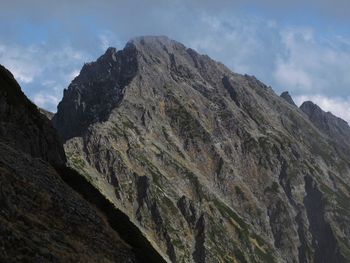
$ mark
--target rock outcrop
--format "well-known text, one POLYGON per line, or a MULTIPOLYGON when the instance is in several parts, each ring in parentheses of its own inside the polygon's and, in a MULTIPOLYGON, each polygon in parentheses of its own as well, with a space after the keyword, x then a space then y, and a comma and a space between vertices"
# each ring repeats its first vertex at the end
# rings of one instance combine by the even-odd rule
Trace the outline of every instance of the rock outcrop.
POLYGON ((137 69, 136 61, 134 61, 136 49, 131 45, 125 48, 124 52, 118 52, 113 48, 109 48, 104 55, 100 57, 96 63, 85 64, 80 73, 79 77, 72 81, 69 89, 65 91, 64 95, 66 99, 61 102, 58 107, 59 113, 54 116, 53 121, 54 124, 59 123, 56 127, 63 138, 68 139, 80 134, 87 129, 90 124, 104 121, 106 117, 113 108, 117 107, 122 97, 122 90, 134 76, 137 69))
POLYGON ((321 131, 332 139, 342 144, 347 144, 350 149, 350 127, 347 122, 342 119, 335 116, 332 113, 323 111, 319 106, 310 101, 306 101, 299 107, 309 118, 312 123, 321 131))
POLYGON ((284 99, 290 104, 294 106, 296 106, 295 102, 294 101, 288 91, 283 92, 280 96, 280 97, 284 99))
POLYGON ((173 262, 350 262, 350 159, 309 116, 297 107, 290 107, 291 101, 281 99, 268 87, 252 76, 235 74, 223 65, 177 42, 164 37, 140 37, 130 41, 123 50, 108 49, 106 53, 95 62, 86 65, 64 93, 53 122, 64 142, 69 166, 79 172, 109 200, 123 210, 157 248, 173 262))
POLYGON ((138 229, 129 221, 128 217, 117 209, 97 191, 95 192, 88 187, 94 188, 82 177, 65 166, 66 160, 63 146, 59 141, 55 130, 48 119, 39 112, 38 108, 25 97, 11 73, 1 66, 0 71, 0 182, 0 262, 123 262, 127 263, 138 262, 165 262, 138 229), (88 188, 88 195, 84 189, 88 188))
POLYGON ((55 114, 51 112, 39 107, 39 109, 38 107, 40 113, 41 113, 50 120, 52 120, 52 119, 54 115, 55 114))

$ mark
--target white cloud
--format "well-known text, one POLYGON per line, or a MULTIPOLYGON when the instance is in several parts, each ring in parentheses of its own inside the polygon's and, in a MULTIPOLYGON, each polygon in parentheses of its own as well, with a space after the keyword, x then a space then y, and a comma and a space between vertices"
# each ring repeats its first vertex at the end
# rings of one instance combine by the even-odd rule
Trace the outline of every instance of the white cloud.
POLYGON ((54 107, 56 107, 59 102, 60 98, 47 93, 43 93, 41 92, 34 95, 33 100, 36 105, 42 108, 47 109, 51 109, 54 107))
POLYGON ((333 98, 327 97, 323 95, 302 95, 294 97, 296 104, 300 106, 303 102, 308 101, 312 101, 319 106, 325 111, 328 111, 350 123, 350 97, 346 98, 335 97, 333 98))
POLYGON ((39 106, 54 112, 57 105, 62 96, 63 89, 69 86, 69 84, 79 73, 78 69, 82 67, 83 63, 92 59, 89 55, 68 45, 61 46, 57 47, 48 45, 44 43, 30 46, 10 45, 0 44, 0 63, 10 70, 21 86, 26 95, 35 102, 39 106))
POLYGON ((346 94, 350 85, 350 64, 349 39, 340 38, 336 36, 328 38, 318 38, 312 30, 308 28, 291 28, 280 31, 282 42, 283 51, 276 60, 276 66, 273 75, 277 87, 290 91, 299 95, 312 93, 317 94, 324 94, 328 97, 334 96, 334 94, 346 94), (348 49, 343 46, 348 44, 348 49))
POLYGON ((259 19, 254 17, 247 18, 231 16, 212 16, 206 13, 202 13, 199 17, 200 19, 195 29, 192 28, 185 39, 185 42, 191 47, 202 53, 208 54, 212 57, 224 63, 234 71, 243 74, 248 73, 261 77, 267 75, 271 68, 278 48, 276 38, 279 38, 276 21, 259 19))
POLYGON ((104 31, 103 33, 99 35, 100 47, 101 51, 104 52, 110 47, 120 47, 122 44, 117 38, 115 34, 109 31, 104 31))
MULTIPOLYGON (((110 30, 86 31, 94 34, 78 34, 77 38, 81 40, 77 45, 81 47, 86 42, 92 43, 94 49, 89 50, 97 56, 111 46, 115 46, 121 48, 129 37, 141 34, 167 34, 202 53, 206 53, 215 59, 224 63, 233 70, 239 73, 253 74, 279 92, 287 89, 295 96, 306 96, 310 99, 318 99, 321 107, 326 106, 326 110, 333 110, 335 114, 346 118, 347 100, 341 101, 333 97, 348 94, 350 83, 350 39, 344 36, 330 36, 324 35, 320 38, 320 33, 314 32, 312 28, 304 27, 285 28, 276 21, 250 16, 228 15, 224 13, 220 15, 203 10, 195 9, 190 16, 183 15, 180 20, 176 10, 172 14, 154 11, 145 14, 148 19, 137 18, 135 23, 128 23, 129 17, 118 17, 113 14, 114 24, 110 23, 110 30), (317 94, 321 97, 328 99, 328 103, 336 103, 341 106, 335 106, 331 109, 329 105, 316 96, 312 97, 306 94, 317 94), (142 20, 142 23, 136 23, 138 19, 142 20)), ((52 105, 47 109, 54 110, 54 102, 62 96, 62 89, 67 87, 69 83, 78 73, 84 62, 91 61, 91 57, 80 49, 74 48, 70 45, 60 43, 56 46, 43 44, 31 46, 5 45, 0 42, 0 63, 9 68, 20 82, 26 94, 41 104, 52 105)), ((63 34, 68 41, 75 43, 72 38, 63 34)), ((143 9, 139 12, 144 14, 143 9)))
POLYGON ((108 37, 105 35, 100 35, 100 42, 101 42, 100 46, 101 50, 106 50, 109 46, 110 48, 110 43, 108 37))
POLYGON ((277 66, 276 70, 274 74, 275 79, 280 86, 282 86, 291 91, 298 90, 309 91, 312 89, 314 85, 312 77, 307 72, 302 69, 296 64, 292 62, 290 62, 284 63, 283 61, 279 60, 277 62, 277 66))
POLYGON ((31 83, 42 71, 41 67, 36 64, 36 60, 34 59, 38 54, 38 50, 31 46, 25 48, 18 46, 6 46, 0 44, 0 62, 8 68, 16 78, 19 81, 23 83, 31 83))

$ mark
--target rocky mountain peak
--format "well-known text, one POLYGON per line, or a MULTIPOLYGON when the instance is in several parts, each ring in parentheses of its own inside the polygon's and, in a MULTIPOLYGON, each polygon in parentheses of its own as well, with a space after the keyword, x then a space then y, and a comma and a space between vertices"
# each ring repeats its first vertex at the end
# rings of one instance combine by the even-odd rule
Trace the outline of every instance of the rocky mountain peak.
POLYGON ((280 96, 280 97, 284 99, 290 104, 294 106, 296 106, 295 102, 294 101, 288 91, 283 92, 280 96))
POLYGON ((340 118, 334 115, 330 112, 326 112, 321 109, 318 105, 310 101, 306 101, 299 107, 309 118, 315 126, 332 139, 336 141, 340 144, 345 144, 343 143, 349 144, 350 132, 350 128, 347 122, 340 118))
MULTIPOLYGON (((164 85, 166 82, 188 78, 204 82, 210 82, 216 85, 216 81, 210 77, 217 72, 221 71, 221 75, 229 71, 221 65, 219 66, 207 56, 200 55, 193 50, 187 48, 182 44, 163 36, 146 36, 132 39, 126 45, 123 50, 118 51, 114 48, 108 48, 106 52, 94 62, 88 63, 84 65, 78 77, 76 77, 64 92, 63 100, 59 103, 57 113, 53 119, 53 123, 64 140, 71 138, 80 134, 91 124, 106 120, 111 112, 121 101, 126 88, 136 76, 147 79, 155 84, 164 85)), ((149 85, 144 85, 145 90, 149 85)))
POLYGON ((112 56, 112 57, 116 55, 117 51, 118 50, 114 47, 108 47, 104 55, 105 56, 112 56))
POLYGON ((169 53, 173 53, 177 51, 178 50, 186 50, 186 47, 182 44, 165 36, 143 36, 139 37, 136 37, 132 39, 128 42, 126 46, 130 45, 134 45, 138 51, 143 51, 146 53, 153 53, 162 52, 164 51, 169 53))
POLYGON ((138 62, 140 66, 140 72, 144 69, 153 71, 153 73, 142 72, 142 74, 151 74, 155 75, 157 74, 161 77, 163 77, 165 72, 169 72, 172 78, 178 80, 181 78, 191 78, 197 80, 210 80, 209 75, 213 75, 221 71, 220 75, 231 72, 223 65, 213 60, 206 55, 200 55, 194 50, 185 46, 181 43, 164 36, 144 36, 131 39, 126 46, 134 46, 139 55, 138 58, 138 62))
MULTIPOLYGON (((105 64, 108 66, 110 66, 116 62, 117 62, 117 56, 118 50, 114 47, 110 47, 106 49, 105 53, 98 58, 96 62, 98 62, 101 64, 105 64)), ((90 66, 94 64, 90 62, 91 63, 87 63, 88 66, 90 66)))
POLYGON ((59 132, 60 136, 65 140, 80 134, 84 130, 91 124, 105 120, 108 116, 112 109, 116 107, 122 98, 124 89, 136 74, 138 68, 135 47, 128 45, 122 50, 118 51, 114 48, 108 48, 104 55, 97 59, 97 61, 85 64, 82 69, 78 77, 74 79, 68 88, 64 90, 64 97, 58 106, 58 112, 53 118, 53 124, 59 132))
MULTIPOLYGON (((54 119, 55 126, 66 141, 65 146, 70 166, 84 176, 117 206, 122 208, 136 223, 145 234, 173 262, 199 263, 232 261, 243 262, 316 262, 321 258, 328 262, 345 262, 344 257, 350 244, 339 244, 350 231, 349 224, 345 224, 336 217, 329 218, 325 211, 342 208, 350 195, 350 190, 340 185, 350 182, 349 156, 335 148, 333 143, 296 107, 291 107, 288 101, 282 99, 255 77, 233 73, 224 65, 177 42, 164 37, 151 36, 135 38, 128 42, 123 50, 116 52, 116 61, 100 59, 84 68, 65 93, 54 119), (343 202, 330 207, 325 199, 334 200, 339 197, 343 202)), ((344 216, 342 220, 350 223, 350 217, 344 216)))
POLYGON ((311 119, 315 120, 315 122, 323 122, 321 121, 328 122, 333 122, 333 124, 337 124, 337 126, 341 126, 346 129, 350 129, 348 123, 344 120, 334 115, 330 112, 327 112, 323 110, 316 104, 311 101, 305 101, 300 107, 301 110, 308 115, 311 119))
POLYGON ((316 104, 311 101, 304 101, 300 107, 303 111, 304 112, 308 115, 310 115, 314 113, 319 114, 317 115, 321 115, 323 114, 323 110, 316 104))

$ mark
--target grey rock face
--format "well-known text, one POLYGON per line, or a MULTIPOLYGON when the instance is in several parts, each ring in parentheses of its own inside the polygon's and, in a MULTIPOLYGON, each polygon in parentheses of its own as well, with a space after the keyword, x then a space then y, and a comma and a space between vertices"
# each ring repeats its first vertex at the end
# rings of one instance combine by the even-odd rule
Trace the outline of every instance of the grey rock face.
POLYGON ((89 66, 94 69, 87 81, 83 73, 75 79, 65 93, 54 122, 62 137, 66 139, 65 147, 69 165, 81 173, 114 204, 127 213, 169 262, 350 262, 350 160, 301 110, 278 97, 271 89, 252 76, 235 74, 221 64, 177 42, 164 37, 140 37, 130 41, 115 59, 120 68, 112 74, 103 65, 105 55, 89 66), (100 118, 91 118, 90 111, 74 111, 84 105, 96 110, 105 98, 103 94, 93 100, 84 100, 100 86, 87 86, 88 82, 98 83, 100 76, 105 76, 110 86, 119 85, 123 90, 115 89, 108 93, 111 97, 116 96, 118 101, 106 109, 100 118), (80 114, 74 115, 77 121, 84 120, 84 129, 78 129, 72 124, 73 134, 70 130, 71 110, 80 114), (117 84, 120 78, 129 80, 122 85, 117 84), (122 72, 133 72, 125 77, 122 72))
POLYGON ((280 97, 284 99, 290 104, 294 106, 296 106, 295 102, 294 101, 290 95, 288 91, 283 92, 280 96, 280 97))

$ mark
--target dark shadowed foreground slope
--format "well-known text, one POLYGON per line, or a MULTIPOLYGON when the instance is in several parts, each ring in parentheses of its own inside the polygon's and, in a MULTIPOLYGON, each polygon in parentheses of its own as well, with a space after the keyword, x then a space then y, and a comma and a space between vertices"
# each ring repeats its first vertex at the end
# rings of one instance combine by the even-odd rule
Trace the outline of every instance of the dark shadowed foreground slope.
POLYGON ((26 153, 34 157, 42 158, 43 160, 55 165, 63 165, 66 161, 64 151, 56 133, 49 120, 40 114, 39 113, 36 106, 29 101, 22 92, 20 87, 10 72, 0 65, 0 139, 16 149, 26 153))
POLYGON ((282 98, 276 95, 272 89, 251 76, 235 74, 223 65, 180 44, 165 37, 141 37, 131 41, 120 51, 111 48, 95 62, 86 64, 64 93, 63 99, 52 121, 64 140, 69 165, 84 176, 109 200, 128 214, 133 222, 174 262, 350 262, 350 169, 349 148, 347 144, 340 145, 339 140, 349 140, 346 123, 338 123, 337 131, 316 122, 305 106, 300 110, 286 93, 282 98), (339 132, 339 139, 331 135, 339 132))
POLYGON ((164 262, 156 251, 138 229, 129 221, 127 216, 119 211, 98 192, 79 175, 65 166, 66 159, 62 145, 59 141, 55 131, 48 119, 39 112, 36 106, 31 103, 24 95, 11 73, 1 66, 0 71, 0 182, 0 262, 146 262, 164 262), (88 195, 84 190, 87 184, 89 188, 88 195))

